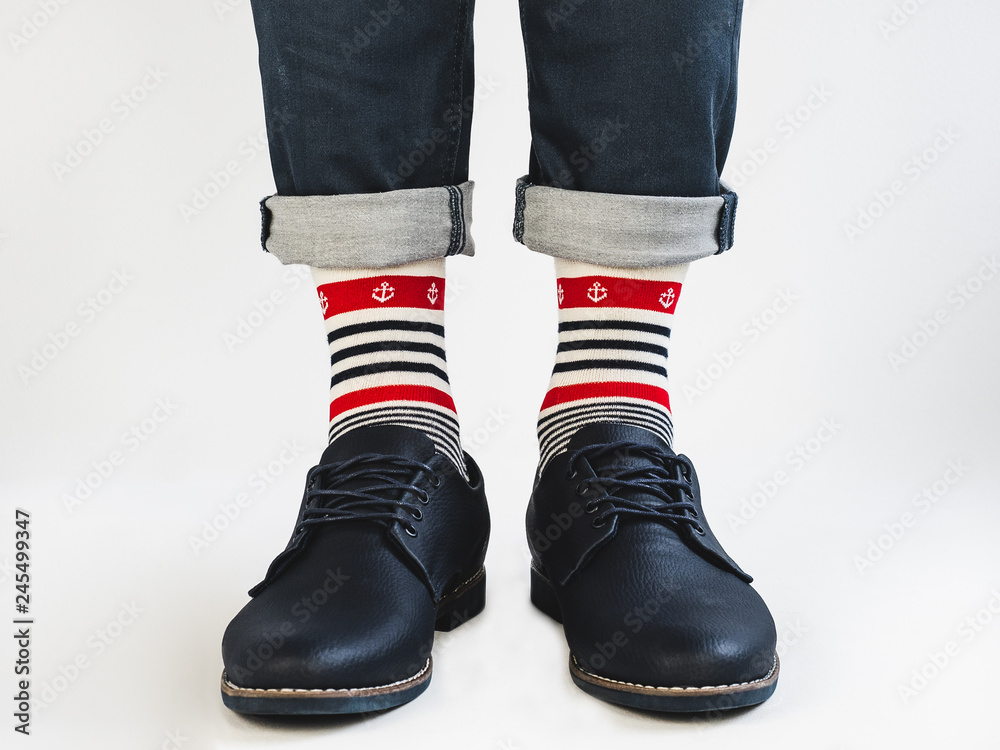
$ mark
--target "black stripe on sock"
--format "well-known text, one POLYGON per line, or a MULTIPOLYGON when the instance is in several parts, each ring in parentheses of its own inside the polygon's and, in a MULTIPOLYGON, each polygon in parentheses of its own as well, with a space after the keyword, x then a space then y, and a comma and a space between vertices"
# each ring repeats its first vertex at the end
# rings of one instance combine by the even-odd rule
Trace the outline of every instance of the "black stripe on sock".
POLYGON ((553 373, 571 372, 582 370, 594 370, 603 369, 644 371, 667 377, 666 368, 653 364, 628 360, 602 360, 595 359, 570 362, 556 363, 553 369, 553 373))
POLYGON ((634 321, 608 320, 582 320, 559 322, 558 327, 558 332, 596 329, 627 330, 639 331, 669 337, 671 332, 669 327, 634 321))
POLYGON ((586 339, 588 340, 566 341, 558 343, 557 353, 572 351, 578 351, 591 349, 640 351, 660 355, 665 358, 669 355, 667 347, 640 341, 596 339, 586 339))
POLYGON ((388 407, 373 405, 373 408, 368 409, 361 413, 355 414, 345 419, 335 422, 334 429, 340 430, 344 426, 352 426, 369 418, 374 414, 385 415, 391 419, 398 417, 410 416, 415 419, 419 419, 441 423, 447 423, 457 437, 459 430, 458 420, 449 413, 437 412, 426 408, 402 406, 388 407))
POLYGON ((406 372, 425 373, 434 375, 449 384, 448 375, 444 370, 430 363, 391 361, 374 363, 347 369, 333 376, 331 380, 331 388, 347 380, 368 375, 390 372, 406 372))
POLYGON ((626 416, 609 413, 598 413, 586 418, 581 418, 567 425, 540 437, 540 444, 544 452, 548 452, 553 445, 561 445, 569 442, 575 433, 585 426, 596 423, 605 422, 634 425, 649 430, 663 439, 669 444, 672 440, 672 424, 660 419, 640 417, 633 415, 626 416))
POLYGON ((340 349, 331 354, 331 365, 351 357, 382 351, 397 351, 432 354, 446 360, 445 350, 440 346, 434 344, 422 342, 412 342, 393 340, 381 340, 340 349))
POLYGON ((672 431, 672 421, 670 415, 663 410, 650 407, 637 407, 627 408, 623 405, 615 404, 607 404, 599 406, 592 406, 589 410, 573 414, 561 413, 559 420, 546 426, 539 426, 537 430, 541 439, 546 442, 561 432, 567 430, 575 433, 577 427, 596 421, 621 421, 638 420, 667 427, 672 431))
POLYGON ((637 403, 613 402, 601 402, 599 403, 589 403, 557 410, 538 420, 537 429, 540 433, 550 428, 549 423, 554 421, 558 422, 571 420, 582 413, 590 413, 602 409, 614 409, 624 414, 634 414, 638 416, 655 414, 667 416, 666 410, 661 406, 648 406, 637 403))
POLYGON ((328 343, 332 343, 337 339, 362 333, 391 330, 432 333, 444 337, 444 326, 438 324, 420 321, 396 320, 381 320, 342 326, 328 333, 328 343))
POLYGON ((458 445, 458 434, 447 431, 442 427, 441 423, 414 419, 403 416, 384 417, 376 412, 368 413, 368 418, 363 421, 355 423, 349 426, 336 425, 330 432, 330 442, 353 429, 374 424, 388 424, 404 426, 408 426, 421 431, 437 443, 451 444, 458 445))
POLYGON ((457 421, 444 415, 424 410, 433 415, 430 419, 406 413, 390 413, 404 411, 403 407, 396 407, 389 409, 372 409, 343 422, 334 424, 329 430, 328 435, 330 443, 356 428, 381 424, 390 424, 410 427, 424 433, 434 444, 436 450, 444 455, 467 476, 463 451, 460 441, 457 421))
POLYGON ((663 415, 644 417, 616 415, 611 413, 596 413, 587 417, 581 417, 576 422, 563 426, 558 424, 548 435, 540 435, 540 470, 544 470, 549 460, 563 450, 578 430, 586 425, 598 422, 609 422, 631 424, 651 431, 670 445, 673 437, 673 426, 671 421, 663 415))

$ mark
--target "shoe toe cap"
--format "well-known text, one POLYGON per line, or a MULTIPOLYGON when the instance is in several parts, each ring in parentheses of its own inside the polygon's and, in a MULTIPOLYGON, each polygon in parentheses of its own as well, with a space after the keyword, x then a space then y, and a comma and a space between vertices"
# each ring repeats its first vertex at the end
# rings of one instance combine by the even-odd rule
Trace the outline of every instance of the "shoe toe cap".
POLYGON ((658 559, 685 559, 685 565, 665 566, 655 558, 626 564, 609 558, 595 560, 591 569, 569 584, 561 600, 575 611, 563 612, 567 639, 579 668, 607 679, 651 687, 700 687, 737 685, 766 678, 775 666, 776 631, 766 604, 752 587, 734 575, 696 557, 675 555, 658 559))
POLYGON ((334 568, 350 572, 342 586, 329 595, 324 584, 329 566, 318 567, 304 558, 263 590, 242 609, 228 625, 221 644, 227 679, 235 686, 244 688, 324 690, 381 687, 412 677, 426 668, 434 636, 435 608, 426 587, 401 562, 379 559, 377 567, 368 567, 364 559, 355 559, 350 567, 334 568))

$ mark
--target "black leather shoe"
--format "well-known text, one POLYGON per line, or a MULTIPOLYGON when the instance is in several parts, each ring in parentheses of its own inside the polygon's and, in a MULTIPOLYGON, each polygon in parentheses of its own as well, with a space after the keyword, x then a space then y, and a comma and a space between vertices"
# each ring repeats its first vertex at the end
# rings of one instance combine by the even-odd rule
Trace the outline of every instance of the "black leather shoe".
POLYGON ((697 478, 689 458, 675 454, 655 433, 628 425, 597 422, 579 429, 565 452, 553 458, 537 480, 527 513, 527 533, 532 556, 531 597, 536 607, 563 624, 570 651, 570 672, 575 683, 585 691, 608 702, 641 709, 670 712, 708 711, 752 705, 766 700, 775 690, 778 673, 775 626, 766 605, 749 583, 752 579, 727 555, 710 530, 702 510, 697 478))
POLYGON ((222 698, 226 706, 236 711, 255 714, 324 714, 365 712, 389 708, 412 700, 427 688, 432 672, 431 648, 435 630, 448 631, 482 611, 485 605, 485 572, 483 565, 489 533, 489 520, 481 473, 469 455, 465 457, 470 478, 468 482, 423 433, 404 426, 361 427, 336 439, 310 471, 294 531, 286 548, 272 563, 263 581, 249 591, 252 599, 230 623, 223 638, 222 698))

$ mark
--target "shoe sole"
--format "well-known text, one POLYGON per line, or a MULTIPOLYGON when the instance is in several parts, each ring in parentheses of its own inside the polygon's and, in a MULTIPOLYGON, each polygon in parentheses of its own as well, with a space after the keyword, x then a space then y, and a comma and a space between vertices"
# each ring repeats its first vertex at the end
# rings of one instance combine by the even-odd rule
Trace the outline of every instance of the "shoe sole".
MULTIPOLYGON (((238 686, 229 681, 224 670, 221 679, 221 692, 223 703, 229 708, 240 713, 260 715, 317 715, 365 713, 393 708, 413 700, 428 688, 432 673, 432 658, 428 657, 422 668, 414 675, 390 684, 372 687, 325 689, 275 688, 246 688, 238 686)), ((437 608, 435 631, 449 632, 482 612, 485 606, 486 585, 485 568, 481 568, 474 576, 442 599, 437 608)))
MULTIPOLYGON (((647 686, 606 678, 584 670, 571 652, 569 660, 569 670, 574 683, 585 692, 606 702, 642 710, 676 713, 722 711, 756 705, 768 699, 775 690, 780 668, 777 653, 774 654, 771 670, 761 678, 751 681, 721 686, 665 687, 647 686)), ((532 565, 531 570, 531 601, 534 606, 557 622, 563 622, 560 606, 552 584, 532 565)))

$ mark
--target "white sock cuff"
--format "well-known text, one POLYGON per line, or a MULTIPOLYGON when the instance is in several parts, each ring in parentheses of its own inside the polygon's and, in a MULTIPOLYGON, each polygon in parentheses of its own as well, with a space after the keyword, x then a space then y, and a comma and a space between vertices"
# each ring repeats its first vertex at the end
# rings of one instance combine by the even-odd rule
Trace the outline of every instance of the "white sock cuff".
POLYGON ((370 277, 400 275, 419 276, 434 276, 445 277, 445 258, 432 259, 420 261, 400 266, 380 268, 324 268, 310 267, 314 281, 317 286, 344 281, 370 277))
POLYGON ((642 280, 666 281, 682 283, 690 263, 669 266, 634 268, 630 268, 603 266, 559 258, 554 258, 555 274, 557 278, 573 278, 591 276, 603 276, 619 278, 630 278, 642 280))

